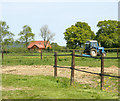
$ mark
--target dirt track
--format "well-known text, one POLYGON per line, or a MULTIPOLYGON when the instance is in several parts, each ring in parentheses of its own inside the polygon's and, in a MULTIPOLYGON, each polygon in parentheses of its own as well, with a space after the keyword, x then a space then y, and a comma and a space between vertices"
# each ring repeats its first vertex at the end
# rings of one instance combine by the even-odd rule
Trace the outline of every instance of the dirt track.
MULTIPOLYGON (((10 74, 25 75, 49 75, 53 76, 54 72, 53 74, 54 69, 53 66, 40 66, 36 65, 28 66, 19 65, 17 66, 2 66, 2 74, 10 74)), ((75 80, 82 83, 92 83, 91 79, 94 79, 92 78, 97 77, 93 74, 91 74, 78 71, 75 71, 75 80)), ((63 77, 71 78, 70 77, 71 70, 69 69, 62 68, 58 68, 58 76, 63 77)), ((75 68, 80 69, 86 71, 98 73, 100 73, 100 67, 80 67, 76 66, 75 68)), ((112 66, 113 67, 106 68, 104 69, 105 73, 110 74, 118 75, 118 67, 112 66)))

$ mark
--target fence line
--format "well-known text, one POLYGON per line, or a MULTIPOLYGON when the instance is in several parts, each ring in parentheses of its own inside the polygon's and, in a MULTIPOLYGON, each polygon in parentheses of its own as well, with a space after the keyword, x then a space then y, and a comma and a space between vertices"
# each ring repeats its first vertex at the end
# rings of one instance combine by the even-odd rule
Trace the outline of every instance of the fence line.
POLYGON ((101 59, 101 74, 103 74, 103 75, 99 75, 101 76, 101 91, 103 89, 104 83, 104 58, 104 54, 102 54, 101 59))
MULTIPOLYGON (((58 68, 64 68, 71 69, 71 67, 68 67, 56 66, 58 68)), ((55 65, 54 66, 55 68, 55 65)))
POLYGON ((120 78, 120 76, 115 76, 104 74, 104 59, 120 59, 120 57, 104 57, 104 55, 103 53, 101 57, 92 57, 90 56, 89 58, 101 59, 101 73, 96 73, 82 70, 78 69, 75 68, 75 57, 84 57, 86 56, 76 55, 75 56, 75 52, 73 49, 72 54, 67 54, 57 55, 57 53, 56 51, 54 55, 55 59, 55 65, 53 66, 54 68, 54 77, 57 77, 57 67, 60 68, 64 68, 71 69, 71 75, 70 79, 71 77, 70 81, 70 85, 73 85, 74 83, 74 70, 88 73, 98 75, 102 78, 99 79, 101 80, 100 85, 100 89, 102 90, 104 86, 104 76, 112 77, 119 78, 120 78), (72 56, 72 60, 71 67, 67 67, 57 66, 57 56, 70 56, 71 55, 72 56))
MULTIPOLYGON (((55 63, 54 68, 54 76, 56 79, 57 75, 57 68, 64 68, 71 69, 71 78, 70 76, 71 80, 70 78, 70 84, 73 85, 74 83, 74 70, 75 70, 88 73, 99 75, 101 78, 101 90, 103 88, 104 84, 104 76, 112 77, 119 78, 120 78, 120 76, 116 76, 108 75, 104 74, 104 59, 120 59, 120 58, 118 55, 119 50, 118 52, 119 49, 117 49, 117 57, 104 57, 104 55, 100 56, 102 57, 97 56, 99 57, 95 57, 89 56, 90 57, 80 55, 76 55, 75 52, 75 50, 72 50, 72 54, 61 54, 57 55, 57 52, 54 52, 54 55, 47 55, 43 55, 43 51, 40 51, 42 52, 38 55, 22 55, 23 56, 41 56, 41 61, 43 57, 44 56, 54 56, 55 58, 55 62, 54 65, 55 63), (91 72, 78 69, 75 68, 75 57, 83 57, 90 58, 101 59, 101 73, 95 73, 91 72), (71 67, 65 67, 57 66, 57 56, 72 56, 72 60, 71 67)), ((3 51, 2 52, 2 60, 4 58, 3 51)), ((21 55, 17 55, 20 56, 21 56, 21 55)))
POLYGON ((54 53, 55 59, 55 63, 54 68, 55 66, 54 71, 54 76, 56 79, 57 75, 57 52, 54 53))
POLYGON ((72 55, 72 59, 71 68, 72 66, 71 71, 71 79, 70 84, 73 85, 74 81, 74 74, 75 62, 75 51, 73 49, 72 55))
MULTIPOLYGON (((53 50, 55 49, 45 50, 41 50, 45 53, 50 52, 50 53, 54 53, 55 51, 62 52, 73 52, 71 51, 75 50, 75 52, 83 52, 85 50, 82 48, 78 49, 57 49, 53 50)), ((116 52, 120 50, 120 48, 104 48, 104 50, 108 51, 112 50, 116 50, 116 52)), ((10 53, 6 50, 3 50, 3 52, 7 54, 8 53, 10 53)), ((31 53, 33 53, 32 51, 31 53)), ((24 52, 25 52, 25 51, 24 50, 24 52)), ((37 52, 37 51, 36 50, 36 52, 37 52)))
MULTIPOLYGON (((96 73, 87 71, 74 68, 74 70, 83 72, 93 74, 106 76, 110 77, 119 78, 120 78, 120 76, 109 75, 107 74, 96 73)), ((66 67, 60 66, 56 66, 57 68, 61 68, 72 69, 72 67, 66 67)), ((54 65, 53 67, 55 67, 54 65)))
POLYGON ((41 52, 41 61, 42 59, 42 50, 41 52))
MULTIPOLYGON (((14 55, 17 56, 41 56, 41 61, 42 59, 42 57, 45 56, 54 56, 52 55, 43 55, 43 52, 46 53, 48 52, 53 53, 56 51, 66 52, 70 51, 68 52, 72 52, 74 50, 72 49, 63 49, 59 50, 53 50, 55 51, 51 50, 46 50, 48 51, 44 50, 46 51, 42 50, 41 49, 40 55, 14 55)), ((110 57, 112 58, 108 57, 105 57, 105 59, 120 59, 119 54, 119 52, 120 48, 105 48, 103 49, 108 51, 109 50, 117 50, 117 57, 110 57)), ((80 52, 80 55, 75 55, 78 57, 84 57, 86 56, 82 56, 83 52, 84 49, 76 49, 74 51, 76 52, 80 52)), ((2 51, 2 60, 4 57, 4 51, 2 51)), ((67 56, 69 55, 67 54, 65 55, 58 55, 61 56, 67 56)), ((92 57, 93 58, 98 58, 99 60, 99 57, 92 57)), ((70 57, 72 55, 70 54, 69 54, 70 57)), ((6 54, 7 56, 7 52, 6 50, 6 54)), ((90 58, 91 58, 91 57, 90 57, 90 58)))
POLYGON ((2 50, 2 61, 4 59, 4 55, 2 50))

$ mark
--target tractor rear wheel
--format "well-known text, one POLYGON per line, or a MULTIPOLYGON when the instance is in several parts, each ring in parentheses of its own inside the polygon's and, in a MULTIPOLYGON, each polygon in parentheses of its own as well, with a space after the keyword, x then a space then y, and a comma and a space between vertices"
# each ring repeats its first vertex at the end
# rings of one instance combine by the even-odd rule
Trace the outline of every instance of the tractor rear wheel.
POLYGON ((90 51, 90 55, 94 57, 95 56, 97 56, 97 50, 95 49, 91 49, 90 51))

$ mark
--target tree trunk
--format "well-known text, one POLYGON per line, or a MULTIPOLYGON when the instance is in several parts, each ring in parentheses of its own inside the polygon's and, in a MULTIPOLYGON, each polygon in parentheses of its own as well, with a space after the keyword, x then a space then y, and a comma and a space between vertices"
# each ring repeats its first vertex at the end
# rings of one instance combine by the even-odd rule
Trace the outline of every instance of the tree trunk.
POLYGON ((44 44, 46 50, 46 40, 44 38, 44 44))
POLYGON ((27 47, 27 37, 26 39, 26 49, 27 47))

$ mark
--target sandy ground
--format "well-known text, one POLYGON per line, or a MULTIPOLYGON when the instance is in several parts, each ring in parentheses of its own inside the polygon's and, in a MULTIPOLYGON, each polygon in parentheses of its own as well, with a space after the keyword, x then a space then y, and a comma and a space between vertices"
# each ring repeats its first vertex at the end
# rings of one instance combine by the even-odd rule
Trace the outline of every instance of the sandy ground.
MULTIPOLYGON (((19 65, 17 66, 2 66, 2 74, 10 74, 25 75, 49 75, 53 76, 54 74, 53 70, 54 72, 54 70, 53 66, 41 66, 37 65, 27 66, 19 65)), ((92 83, 92 79, 93 79, 98 76, 95 76, 97 75, 82 72, 80 71, 75 71, 75 80, 82 83, 92 83)), ((63 77, 65 77, 70 78, 71 72, 71 70, 70 69, 62 68, 58 68, 57 70, 58 76, 63 77)), ((100 73, 100 67, 82 67, 76 66, 75 68, 82 70, 96 73, 100 73)), ((104 72, 108 74, 114 75, 118 75, 118 67, 114 66, 108 68, 104 68, 104 72)))
MULTIPOLYGON (((41 66, 37 65, 27 66, 19 65, 17 66, 4 66, 0 67, 3 69, 1 69, 2 71, 0 71, 0 73, 2 72, 2 74, 10 74, 25 75, 49 75, 54 76, 54 70, 53 66, 41 66)), ((92 74, 87 73, 79 71, 75 71, 74 74, 75 78, 74 76, 74 80, 81 83, 82 84, 90 84, 91 87, 96 87, 96 81, 99 82, 100 80, 99 76, 92 74)), ((60 77, 65 77, 70 78, 71 74, 71 70, 70 69, 62 68, 58 68, 57 71, 57 75, 60 77)), ((98 67, 83 67, 75 66, 76 69, 78 69, 82 70, 96 73, 100 73, 100 69, 102 68, 98 67)), ((104 72, 108 74, 115 75, 117 76, 118 74, 118 67, 114 66, 108 68, 104 68, 104 72)), ((8 91, 11 90, 30 90, 30 88, 26 87, 22 88, 6 87, 0 86, 0 90, 8 91)))
POLYGON ((31 89, 27 87, 17 88, 10 86, 12 87, 6 87, 0 86, 0 89, 4 91, 9 91, 22 90, 31 90, 31 89))

